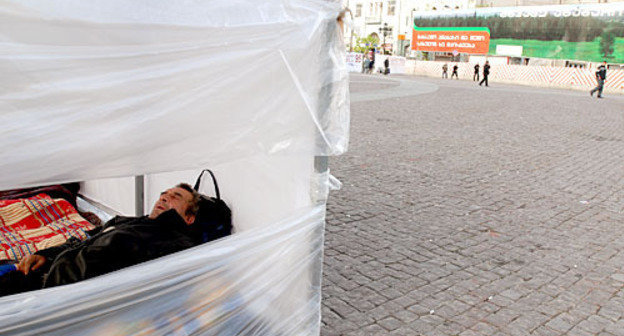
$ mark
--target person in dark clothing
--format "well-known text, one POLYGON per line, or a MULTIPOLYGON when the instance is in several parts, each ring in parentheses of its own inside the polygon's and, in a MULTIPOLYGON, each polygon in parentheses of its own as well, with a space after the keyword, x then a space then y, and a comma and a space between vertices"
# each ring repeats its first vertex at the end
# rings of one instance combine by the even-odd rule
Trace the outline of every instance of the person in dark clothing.
POLYGON ((387 57, 384 61, 384 74, 387 75, 390 73, 390 63, 388 58, 387 57))
POLYGON ((153 208, 149 216, 137 217, 116 217, 107 222, 104 226, 88 232, 89 238, 82 241, 76 238, 70 238, 62 245, 41 250, 21 260, 17 266, 17 270, 8 273, 0 277, 0 296, 68 284, 91 278, 186 249, 196 245, 192 235, 191 226, 198 211, 200 195, 187 184, 180 184, 163 192, 153 208))
POLYGON ((606 80, 606 73, 607 69, 606 67, 607 63, 603 61, 603 64, 598 67, 596 72, 597 86, 593 89, 590 92, 590 96, 594 97, 593 96, 594 92, 598 91, 597 98, 602 98, 602 95, 604 84, 606 80))
POLYGON ((453 76, 455 76, 457 80, 458 78, 458 65, 455 64, 453 67, 453 71, 451 77, 452 80, 453 76))
POLYGON ((479 81, 479 72, 480 66, 478 63, 474 66, 474 70, 473 81, 479 81))
POLYGON ((486 87, 489 86, 488 83, 488 77, 490 72, 490 68, 489 61, 486 61, 483 68, 483 78, 479 83, 480 87, 484 82, 486 87))
POLYGON ((362 73, 368 73, 369 61, 369 60, 367 56, 364 56, 364 58, 362 64, 362 73))

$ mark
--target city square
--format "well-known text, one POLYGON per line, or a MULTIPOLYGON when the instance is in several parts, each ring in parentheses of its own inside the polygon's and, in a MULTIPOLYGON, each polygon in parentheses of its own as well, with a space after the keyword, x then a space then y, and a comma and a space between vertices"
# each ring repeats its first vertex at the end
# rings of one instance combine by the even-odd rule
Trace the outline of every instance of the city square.
POLYGON ((400 75, 385 76, 350 74, 351 122, 350 148, 344 156, 330 158, 331 173, 343 183, 342 189, 331 193, 328 203, 323 274, 322 335, 624 335, 622 308, 624 304, 624 174, 624 96, 608 95, 602 100, 591 98, 586 91, 558 90, 492 83, 488 89, 473 82, 400 75))
POLYGON ((370 0, 158 1, 6 1, 0 5, 2 89, 0 93, 2 160, 0 164, 0 336, 134 335, 405 336, 624 335, 624 163, 624 0, 370 0))

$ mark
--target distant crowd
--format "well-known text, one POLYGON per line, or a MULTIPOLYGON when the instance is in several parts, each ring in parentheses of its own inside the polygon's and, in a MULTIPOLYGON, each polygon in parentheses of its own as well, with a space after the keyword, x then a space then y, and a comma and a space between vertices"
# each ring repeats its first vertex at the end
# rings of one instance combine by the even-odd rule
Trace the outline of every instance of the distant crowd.
MULTIPOLYGON (((490 66, 489 61, 486 61, 483 67, 483 79, 479 83, 480 86, 485 83, 485 87, 489 86, 488 79, 490 72, 490 66)), ((479 81, 480 77, 480 66, 477 62, 474 67, 473 81, 479 81)), ((448 64, 444 63, 442 67, 442 78, 448 78, 448 64)), ((454 76, 458 80, 458 75, 459 65, 455 64, 452 71, 451 80, 454 76)))
MULTIPOLYGON (((590 95, 593 97, 594 93, 597 93, 597 98, 603 98, 602 94, 607 75, 607 63, 606 61, 597 68, 595 74, 596 80, 598 85, 590 91, 590 95)), ((473 80, 478 82, 481 87, 484 83, 486 87, 489 87, 488 78, 490 74, 490 66, 489 61, 485 61, 482 71, 483 78, 480 81, 480 66, 478 63, 474 65, 473 80)), ((442 78, 449 78, 448 73, 449 67, 447 63, 442 64, 442 78)), ((459 79, 458 72, 459 68, 459 64, 454 64, 452 69, 451 78, 456 77, 454 78, 459 79)))
MULTIPOLYGON (((375 66, 375 53, 374 49, 368 53, 364 55, 364 58, 362 64, 362 73, 371 74, 374 72, 375 66)), ((390 73, 390 69, 389 60, 387 57, 384 61, 384 68, 380 69, 380 73, 387 75, 390 73)))

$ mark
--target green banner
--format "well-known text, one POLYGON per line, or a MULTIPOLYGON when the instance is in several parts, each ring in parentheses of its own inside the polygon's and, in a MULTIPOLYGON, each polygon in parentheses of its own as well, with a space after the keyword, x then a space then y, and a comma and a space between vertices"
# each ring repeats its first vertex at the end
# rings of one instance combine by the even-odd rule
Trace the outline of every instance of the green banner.
POLYGON ((489 35, 491 30, 487 27, 418 27, 414 25, 413 28, 417 31, 486 31, 489 35))

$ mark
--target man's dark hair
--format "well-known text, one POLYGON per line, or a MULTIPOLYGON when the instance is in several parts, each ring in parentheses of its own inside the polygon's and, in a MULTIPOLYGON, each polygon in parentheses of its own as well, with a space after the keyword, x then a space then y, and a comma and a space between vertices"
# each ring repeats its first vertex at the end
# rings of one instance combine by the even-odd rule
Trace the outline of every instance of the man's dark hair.
POLYGON ((190 202, 185 214, 188 215, 193 215, 193 216, 197 215, 199 208, 200 194, 192 188, 189 184, 185 183, 181 183, 175 186, 183 189, 187 191, 192 194, 192 199, 190 202))

